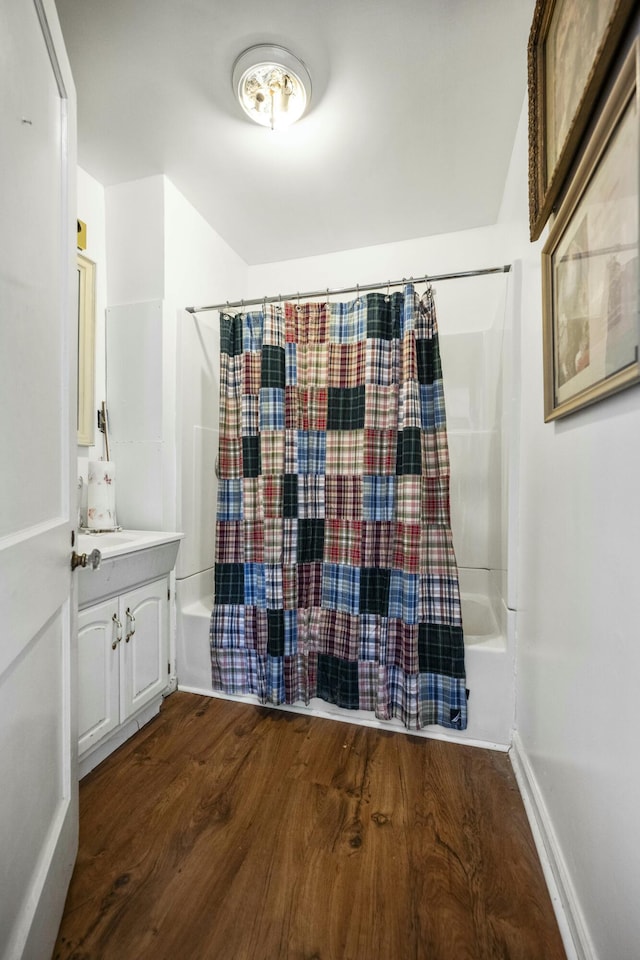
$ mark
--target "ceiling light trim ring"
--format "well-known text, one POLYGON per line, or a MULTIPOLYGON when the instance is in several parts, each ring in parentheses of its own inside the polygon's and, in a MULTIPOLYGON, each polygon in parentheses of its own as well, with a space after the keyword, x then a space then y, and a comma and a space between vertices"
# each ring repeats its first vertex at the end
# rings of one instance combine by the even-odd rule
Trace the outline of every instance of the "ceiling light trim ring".
POLYGON ((257 44, 242 52, 234 63, 232 73, 232 85, 234 93, 246 115, 259 124, 275 129, 290 125, 300 119, 308 109, 311 97, 311 79, 305 64, 286 48, 272 44, 257 44))

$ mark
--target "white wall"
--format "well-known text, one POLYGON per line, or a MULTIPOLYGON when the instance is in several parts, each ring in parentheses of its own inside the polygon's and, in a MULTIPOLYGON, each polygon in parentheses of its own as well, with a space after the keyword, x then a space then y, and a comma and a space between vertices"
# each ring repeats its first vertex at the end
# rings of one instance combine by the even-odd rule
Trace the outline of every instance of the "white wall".
POLYGON ((219 436, 219 318, 217 312, 202 313, 197 316, 186 313, 184 307, 238 299, 244 295, 247 265, 210 226, 166 177, 164 188, 165 285, 164 294, 167 305, 177 316, 177 496, 178 500, 177 527, 186 533, 178 556, 177 575, 180 580, 213 568, 214 537, 217 493, 215 466, 219 436))
POLYGON ((510 220, 519 219, 520 251, 523 259, 522 298, 521 428, 516 745, 529 776, 529 785, 563 885, 561 892, 571 910, 570 923, 578 939, 577 956, 602 960, 630 960, 640 955, 640 859, 637 842, 637 816, 640 805, 640 770, 634 709, 640 666, 638 603, 640 519, 640 390, 636 387, 554 424, 543 423, 540 246, 528 244, 526 126, 522 123, 511 169, 517 170, 519 205, 510 201, 510 220))
POLYGON ((164 201, 165 176, 158 175, 107 187, 106 193, 108 281, 107 296, 109 306, 163 299, 165 286, 164 266, 165 262, 164 201))
POLYGON ((164 175, 113 186, 106 189, 107 249, 109 268, 107 337, 109 365, 108 382, 112 449, 117 468, 117 498, 119 522, 131 527, 183 530, 185 534, 178 557, 177 574, 180 579, 212 567, 215 518, 215 455, 218 443, 219 333, 217 314, 188 315, 183 307, 243 296, 247 267, 164 175))

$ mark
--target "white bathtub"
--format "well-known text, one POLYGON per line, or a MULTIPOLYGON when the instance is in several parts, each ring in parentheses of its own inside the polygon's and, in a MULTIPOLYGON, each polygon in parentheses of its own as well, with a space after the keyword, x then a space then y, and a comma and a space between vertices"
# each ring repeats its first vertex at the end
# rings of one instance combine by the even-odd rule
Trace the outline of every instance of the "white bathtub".
MULTIPOLYGON (((467 683, 470 693, 468 726, 466 731, 460 732, 433 726, 419 732, 409 731, 414 735, 474 744, 504 750, 510 746, 513 721, 513 704, 512 661, 506 634, 506 611, 491 588, 493 580, 488 570, 461 570, 460 575, 467 683)), ((212 572, 208 571, 177 583, 177 644, 178 688, 184 691, 255 703, 255 697, 228 697, 212 690, 209 642, 209 624, 212 606, 212 572)), ((309 705, 283 706, 277 708, 297 711, 348 722, 355 722, 382 729, 392 728, 407 732, 398 720, 387 722, 378 721, 369 711, 345 710, 319 699, 313 699, 309 705)))

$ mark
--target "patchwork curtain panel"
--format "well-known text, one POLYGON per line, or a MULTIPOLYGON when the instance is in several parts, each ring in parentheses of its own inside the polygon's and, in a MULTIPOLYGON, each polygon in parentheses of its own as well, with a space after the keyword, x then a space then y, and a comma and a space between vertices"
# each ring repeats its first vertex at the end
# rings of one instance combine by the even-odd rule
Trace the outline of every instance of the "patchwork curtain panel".
POLYGON ((457 569, 450 528, 449 463, 442 379, 434 301, 430 290, 420 298, 410 283, 401 294, 370 293, 347 303, 266 304, 259 311, 221 316, 221 420, 214 604, 210 629, 213 687, 228 694, 254 694, 263 703, 292 704, 317 697, 345 708, 372 711, 381 719, 399 718, 409 730, 433 724, 464 730, 467 717, 463 637, 457 569))

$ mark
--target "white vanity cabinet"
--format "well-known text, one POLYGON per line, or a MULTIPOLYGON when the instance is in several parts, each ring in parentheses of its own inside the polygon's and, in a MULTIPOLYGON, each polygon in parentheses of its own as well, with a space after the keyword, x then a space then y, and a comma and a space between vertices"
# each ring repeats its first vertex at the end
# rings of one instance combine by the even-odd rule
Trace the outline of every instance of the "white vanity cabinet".
POLYGON ((78 711, 79 759, 106 735, 125 722, 165 690, 168 682, 169 622, 168 578, 163 578, 80 611, 78 635, 78 666, 79 694, 78 711))
POLYGON ((178 543, 154 545, 138 550, 123 550, 117 555, 97 537, 92 537, 89 547, 104 548, 102 566, 98 571, 81 570, 78 623, 78 747, 80 776, 86 774, 158 712, 170 678, 171 570, 174 566, 178 543), (141 583, 149 574, 154 578, 141 583))

